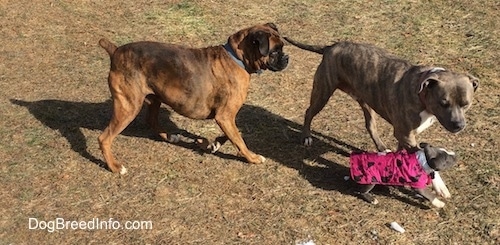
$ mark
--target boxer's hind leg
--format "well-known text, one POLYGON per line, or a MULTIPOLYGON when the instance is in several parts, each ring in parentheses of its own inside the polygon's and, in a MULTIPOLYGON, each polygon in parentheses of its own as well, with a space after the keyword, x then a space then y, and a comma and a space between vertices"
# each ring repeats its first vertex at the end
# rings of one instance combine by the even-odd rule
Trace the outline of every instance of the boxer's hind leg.
POLYGON ((109 169, 115 173, 125 174, 127 171, 125 167, 115 159, 111 148, 114 138, 119 134, 130 124, 140 111, 144 99, 144 95, 142 92, 126 82, 124 76, 118 72, 110 72, 108 80, 112 97, 113 97, 113 114, 108 126, 98 138, 100 148, 109 169))

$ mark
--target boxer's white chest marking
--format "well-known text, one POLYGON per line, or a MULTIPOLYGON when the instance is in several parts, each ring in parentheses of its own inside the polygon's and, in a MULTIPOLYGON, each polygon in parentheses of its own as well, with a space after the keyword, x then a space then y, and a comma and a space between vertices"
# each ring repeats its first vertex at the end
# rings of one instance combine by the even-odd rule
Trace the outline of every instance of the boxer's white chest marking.
POLYGON ((426 129, 430 126, 436 121, 436 117, 425 110, 419 114, 421 119, 421 122, 419 126, 417 127, 416 132, 418 134, 425 130, 426 129))

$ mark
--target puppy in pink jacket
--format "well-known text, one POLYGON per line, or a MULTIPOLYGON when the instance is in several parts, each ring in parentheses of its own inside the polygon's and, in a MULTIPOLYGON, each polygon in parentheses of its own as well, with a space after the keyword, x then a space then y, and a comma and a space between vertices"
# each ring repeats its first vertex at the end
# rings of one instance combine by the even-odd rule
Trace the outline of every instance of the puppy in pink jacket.
POLYGON ((442 148, 434 147, 426 143, 420 143, 421 150, 411 153, 404 150, 396 152, 372 153, 365 152, 357 153, 352 153, 350 157, 350 167, 351 177, 360 187, 359 193, 363 199, 372 204, 376 204, 379 202, 369 193, 377 184, 384 185, 409 186, 437 207, 444 207, 445 203, 439 200, 434 193, 425 187, 431 184, 437 172, 452 167, 456 162, 456 156, 454 152, 450 152, 442 148))

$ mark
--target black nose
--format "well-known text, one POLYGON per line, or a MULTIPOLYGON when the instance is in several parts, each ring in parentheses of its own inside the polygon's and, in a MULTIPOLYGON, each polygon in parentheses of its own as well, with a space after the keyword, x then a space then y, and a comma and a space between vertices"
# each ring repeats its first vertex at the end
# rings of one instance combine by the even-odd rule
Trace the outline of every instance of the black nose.
POLYGON ((283 55, 281 59, 280 58, 281 63, 285 66, 287 65, 289 60, 289 56, 287 55, 283 55))
POLYGON ((451 124, 451 131, 454 133, 458 132, 465 128, 465 121, 453 121, 451 124))

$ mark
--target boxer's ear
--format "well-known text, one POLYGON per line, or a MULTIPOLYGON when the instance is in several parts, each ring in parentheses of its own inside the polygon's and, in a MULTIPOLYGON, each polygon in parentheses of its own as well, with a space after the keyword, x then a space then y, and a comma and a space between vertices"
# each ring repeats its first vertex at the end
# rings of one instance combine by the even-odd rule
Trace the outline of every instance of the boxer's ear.
POLYGON ((277 27, 276 24, 275 24, 271 22, 267 23, 263 26, 271 27, 270 28, 272 29, 278 32, 279 32, 277 27))
POLYGON ((467 75, 469 79, 472 84, 474 91, 474 93, 477 89, 479 85, 479 79, 469 74, 467 74, 467 75))
POLYGON ((253 39, 254 44, 258 45, 260 54, 264 56, 268 56, 269 54, 270 49, 269 44, 269 35, 271 34, 261 31, 259 31, 255 33, 254 40, 253 39))

